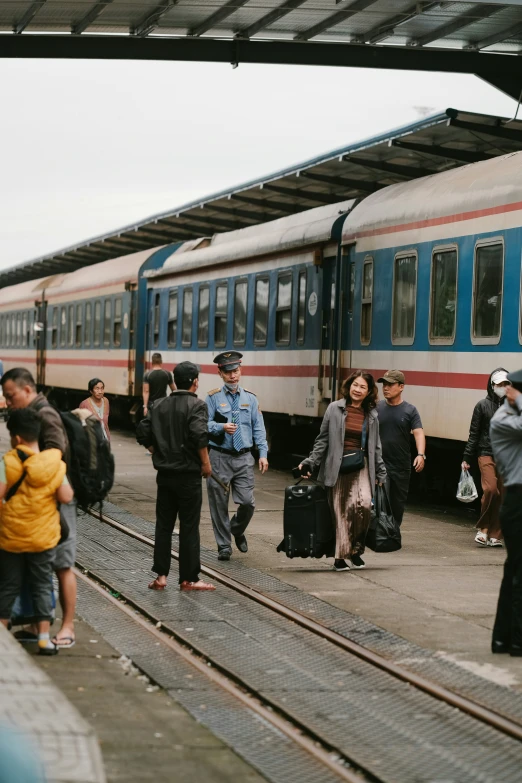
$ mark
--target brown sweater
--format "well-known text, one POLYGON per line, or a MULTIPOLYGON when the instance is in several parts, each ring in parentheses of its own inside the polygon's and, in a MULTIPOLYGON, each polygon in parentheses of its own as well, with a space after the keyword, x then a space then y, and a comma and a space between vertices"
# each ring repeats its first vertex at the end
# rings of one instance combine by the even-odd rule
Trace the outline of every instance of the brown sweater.
POLYGON ((67 462, 68 454, 68 443, 66 433, 59 414, 51 405, 42 393, 39 393, 32 402, 28 406, 39 413, 42 425, 39 441, 39 446, 41 451, 52 448, 56 448, 61 451, 63 459, 67 462))

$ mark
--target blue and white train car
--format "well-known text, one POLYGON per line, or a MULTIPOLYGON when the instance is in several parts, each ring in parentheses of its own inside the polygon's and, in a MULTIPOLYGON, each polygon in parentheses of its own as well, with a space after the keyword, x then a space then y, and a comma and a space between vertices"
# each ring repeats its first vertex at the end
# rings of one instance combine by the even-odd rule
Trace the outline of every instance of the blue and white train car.
POLYGON ((522 153, 516 153, 386 188, 364 199, 344 221, 343 246, 349 264, 354 264, 354 316, 352 333, 343 332, 342 368, 362 366, 377 375, 392 367, 404 370, 407 381, 407 399, 419 407, 426 431, 432 437, 448 440, 466 440, 473 405, 484 394, 489 373, 499 365, 511 370, 522 368, 521 254, 522 244, 522 153))

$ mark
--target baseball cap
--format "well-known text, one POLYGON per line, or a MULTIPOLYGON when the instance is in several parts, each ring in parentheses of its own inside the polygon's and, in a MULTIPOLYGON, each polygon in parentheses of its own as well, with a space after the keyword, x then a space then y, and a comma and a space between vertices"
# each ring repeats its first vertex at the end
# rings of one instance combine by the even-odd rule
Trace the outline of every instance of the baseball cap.
POLYGON ((507 375, 507 380, 514 385, 518 386, 522 384, 522 370, 518 370, 507 375))
POLYGON ((174 380, 177 386, 179 381, 189 382, 193 382, 199 375, 200 370, 199 366, 189 361, 185 361, 176 365, 173 372, 174 376, 174 380))
POLYGON ((385 372, 384 376, 377 379, 377 382, 381 383, 383 382, 394 383, 405 384, 405 377, 403 373, 398 370, 392 369, 385 372))
POLYGON ((511 380, 508 377, 508 373, 504 370, 497 370, 492 374, 491 379, 492 384, 495 385, 511 380))

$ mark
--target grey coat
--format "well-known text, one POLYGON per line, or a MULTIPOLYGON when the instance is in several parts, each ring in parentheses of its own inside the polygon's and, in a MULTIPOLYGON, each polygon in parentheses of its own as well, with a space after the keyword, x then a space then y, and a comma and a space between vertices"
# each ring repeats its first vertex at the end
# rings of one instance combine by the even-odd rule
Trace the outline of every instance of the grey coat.
MULTIPOLYGON (((304 462, 313 469, 320 465, 318 481, 329 487, 334 486, 337 480, 342 459, 345 433, 346 407, 346 401, 342 399, 331 403, 326 410, 321 426, 320 432, 315 441, 313 449, 309 456, 304 462)), ((382 484, 386 479, 386 471, 382 457, 382 452, 377 411, 373 408, 368 415, 368 429, 367 446, 368 466, 372 490, 378 480, 382 484)))

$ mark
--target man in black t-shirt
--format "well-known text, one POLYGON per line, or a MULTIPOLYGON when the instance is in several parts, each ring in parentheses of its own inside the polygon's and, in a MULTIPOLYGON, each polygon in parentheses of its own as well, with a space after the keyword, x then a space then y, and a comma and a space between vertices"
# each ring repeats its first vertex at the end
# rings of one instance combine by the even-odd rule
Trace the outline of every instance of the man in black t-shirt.
POLYGON ((174 380, 172 373, 165 370, 162 365, 162 356, 159 352, 152 355, 152 369, 145 374, 143 380, 143 400, 144 404, 143 408, 144 416, 146 416, 149 408, 154 402, 167 396, 167 387, 170 387, 171 391, 175 390, 174 380))
POLYGON ((405 382, 404 374, 398 370, 389 370, 377 381, 383 384, 383 399, 376 404, 379 418, 379 429, 382 446, 382 454, 388 476, 388 488, 393 515, 398 524, 402 523, 405 503, 408 495, 411 467, 410 434, 414 435, 418 454, 413 461, 413 466, 416 472, 420 472, 424 469, 425 459, 425 437, 420 416, 415 406, 402 400, 402 394, 405 382))

